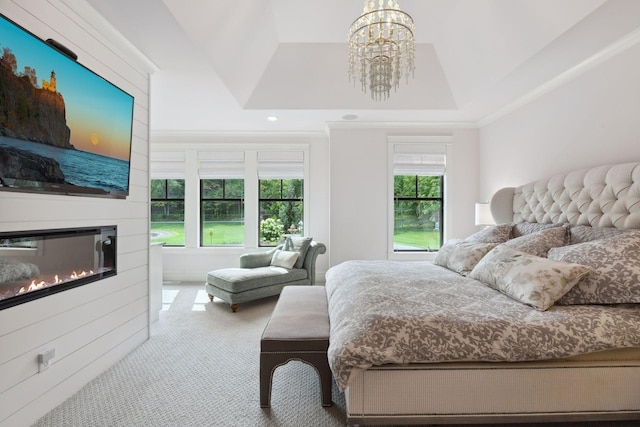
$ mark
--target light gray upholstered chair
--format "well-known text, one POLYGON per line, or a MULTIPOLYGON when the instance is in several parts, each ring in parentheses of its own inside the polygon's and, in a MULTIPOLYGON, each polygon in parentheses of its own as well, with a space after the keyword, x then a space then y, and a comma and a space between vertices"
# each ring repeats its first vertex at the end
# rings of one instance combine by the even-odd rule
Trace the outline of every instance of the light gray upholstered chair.
POLYGON ((284 286, 293 285, 315 285, 315 267, 317 256, 326 252, 326 246, 322 243, 311 241, 304 254, 304 258, 293 268, 289 269, 270 265, 275 250, 284 248, 283 244, 266 252, 242 254, 240 258, 240 268, 229 268, 210 271, 207 275, 205 287, 211 301, 216 297, 221 299, 230 305, 233 312, 237 310, 239 304, 279 294, 284 286))

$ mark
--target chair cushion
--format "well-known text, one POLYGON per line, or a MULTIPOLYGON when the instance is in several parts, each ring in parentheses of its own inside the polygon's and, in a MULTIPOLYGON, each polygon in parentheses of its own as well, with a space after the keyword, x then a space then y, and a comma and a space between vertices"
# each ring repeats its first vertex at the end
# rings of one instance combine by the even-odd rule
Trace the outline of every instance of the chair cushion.
POLYGON ((289 235, 286 239, 284 245, 283 250, 288 251, 292 251, 297 252, 299 256, 295 263, 294 268, 302 268, 303 266, 306 254, 310 246, 312 241, 312 237, 306 237, 293 235, 289 235))
POLYGON ((293 268, 299 256, 299 252, 295 252, 276 250, 273 254, 270 264, 271 266, 282 267, 289 269, 293 268))
POLYGON ((207 275, 207 283, 230 292, 237 293, 271 285, 290 282, 299 280, 303 280, 307 278, 307 271, 303 269, 288 269, 280 267, 271 266, 248 269, 246 268, 229 268, 210 271, 207 275))

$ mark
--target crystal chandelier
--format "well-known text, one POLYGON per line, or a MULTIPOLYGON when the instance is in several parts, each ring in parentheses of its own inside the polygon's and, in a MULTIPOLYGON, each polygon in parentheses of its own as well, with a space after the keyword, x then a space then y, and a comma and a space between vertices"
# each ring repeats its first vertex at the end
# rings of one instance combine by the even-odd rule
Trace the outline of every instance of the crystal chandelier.
POLYGON ((414 69, 414 22, 410 15, 400 10, 396 0, 386 0, 378 0, 375 6, 376 0, 365 0, 363 14, 353 22, 348 31, 349 49, 349 81, 359 79, 365 94, 368 86, 373 100, 379 101, 388 99, 392 87, 397 90, 402 75, 408 83, 409 74, 413 75, 414 69))

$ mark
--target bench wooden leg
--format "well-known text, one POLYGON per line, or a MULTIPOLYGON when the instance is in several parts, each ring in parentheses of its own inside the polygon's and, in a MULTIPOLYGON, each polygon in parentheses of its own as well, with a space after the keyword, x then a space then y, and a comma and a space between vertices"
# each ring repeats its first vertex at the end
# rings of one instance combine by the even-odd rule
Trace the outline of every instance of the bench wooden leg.
POLYGON ((231 304, 231 306, 230 306, 233 313, 235 313, 236 312, 239 305, 240 304, 231 304))
POLYGON ((214 296, 210 294, 208 294, 208 296, 211 302, 213 302, 214 296))
POLYGON ((301 354, 292 353, 288 355, 280 353, 276 354, 260 353, 260 406, 264 408, 269 408, 271 395, 273 371, 279 366, 283 365, 292 360, 298 360, 306 363, 314 367, 318 373, 321 389, 321 401, 323 407, 327 407, 332 406, 332 375, 327 358, 326 353, 321 353, 313 354, 309 353, 301 354))
POLYGON ((260 358, 260 406, 263 408, 270 408, 270 402, 272 382, 272 376, 273 372, 278 365, 278 364, 273 361, 273 357, 261 353, 260 358))
POLYGON ((319 378, 322 396, 321 398, 322 402, 322 406, 327 407, 332 406, 332 374, 328 362, 326 353, 321 354, 309 354, 303 359, 316 368, 319 378))

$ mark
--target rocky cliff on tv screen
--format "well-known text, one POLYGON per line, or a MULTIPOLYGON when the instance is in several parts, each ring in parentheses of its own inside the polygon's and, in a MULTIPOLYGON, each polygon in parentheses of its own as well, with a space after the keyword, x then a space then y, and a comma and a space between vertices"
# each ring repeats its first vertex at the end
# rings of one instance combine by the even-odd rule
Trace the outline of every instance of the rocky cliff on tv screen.
POLYGON ((129 194, 130 161, 133 109, 133 97, 0 14, 0 129, 0 190, 56 193, 123 198, 129 194))

